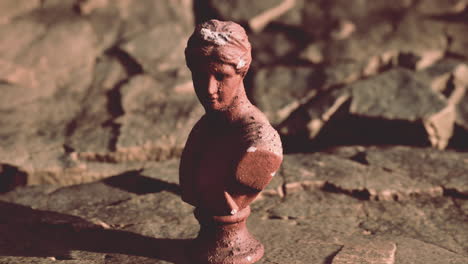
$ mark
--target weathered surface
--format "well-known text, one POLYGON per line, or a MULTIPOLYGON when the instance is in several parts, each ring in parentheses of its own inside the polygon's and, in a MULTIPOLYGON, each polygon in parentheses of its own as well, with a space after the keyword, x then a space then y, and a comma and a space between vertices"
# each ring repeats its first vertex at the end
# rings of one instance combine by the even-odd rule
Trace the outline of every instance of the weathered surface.
POLYGON ((288 67, 280 66, 278 67, 264 68, 255 74, 254 88, 252 95, 257 106, 265 113, 272 124, 279 124, 295 109, 302 103, 306 102, 308 96, 314 96, 307 93, 315 91, 309 86, 315 80, 319 79, 318 73, 312 69, 307 67, 288 67))
MULTIPOLYGON (((339 116, 335 113, 345 114, 350 117, 356 117, 362 119, 386 121, 390 128, 393 121, 395 130, 401 122, 405 122, 407 126, 411 124, 415 127, 424 124, 424 128, 427 134, 420 133, 418 138, 427 137, 427 141, 436 147, 442 149, 447 146, 453 134, 453 128, 456 122, 463 122, 463 110, 459 110, 458 118, 455 109, 463 109, 463 97, 466 87, 465 81, 462 79, 457 82, 457 71, 464 73, 464 64, 459 61, 446 60, 433 65, 422 71, 415 72, 410 70, 398 67, 369 78, 341 87, 320 93, 305 103, 300 104, 280 126, 280 131, 285 135, 291 136, 305 134, 310 138, 315 138, 332 117, 339 116), (452 84, 457 89, 451 89, 452 84)), ((343 122, 337 129, 345 129, 353 122, 343 122)))
MULTIPOLYGON (((392 179, 396 174, 396 167, 401 168, 399 174, 407 176, 398 178, 401 190, 408 189, 414 192, 411 185, 445 173, 426 171, 405 175, 417 163, 429 167, 437 160, 443 160, 442 152, 431 149, 414 150, 406 147, 385 149, 357 147, 336 148, 332 154, 311 153, 309 159, 292 156, 285 160, 285 169, 274 177, 284 178, 286 192, 284 197, 273 195, 264 196, 252 204, 253 211, 248 223, 250 231, 264 243, 266 251, 264 258, 258 263, 337 263, 371 263, 435 264, 440 262, 462 264, 468 261, 467 219, 468 207, 465 194, 453 190, 435 197, 421 193, 409 196, 404 199, 382 201, 352 193, 357 187, 351 183, 359 181, 360 170, 383 167, 392 179), (337 188, 325 188, 319 184, 310 184, 322 174, 337 188), (291 189, 292 179, 302 185, 302 189, 291 189), (409 160, 405 153, 409 153, 421 161, 409 160), (377 159, 378 155, 384 157, 385 165, 377 159), (368 165, 361 164, 368 159, 368 165), (318 176, 310 176, 313 171, 318 176)), ((178 160, 169 160, 141 171, 131 171, 97 182, 67 187, 61 187, 46 185, 20 188, 0 196, 0 263, 54 263, 59 260, 71 263, 190 263, 184 256, 184 250, 189 240, 195 237, 198 231, 198 225, 192 214, 193 208, 182 202, 178 195, 177 174, 178 160)), ((454 160, 453 164, 434 164, 433 169, 444 168, 448 171, 457 164, 456 170, 467 170, 464 153, 451 152, 446 159, 454 160)))
MULTIPOLYGON (((136 2, 96 0, 82 1, 73 0, 65 1, 3 1, 1 10, 0 35, 9 37, 0 39, 0 84, 2 91, 0 105, 0 164, 14 168, 27 176, 23 183, 32 184, 50 183, 71 184, 91 181, 130 169, 142 168, 142 164, 122 164, 127 161, 153 161, 177 156, 188 133, 187 129, 179 128, 184 125, 190 126, 198 116, 196 108, 189 103, 193 95, 183 60, 183 43, 193 27, 192 1, 140 1, 136 2), (137 91, 127 92, 129 85, 136 84, 132 77, 145 71, 158 76, 159 80, 149 80, 155 83, 161 94, 160 101, 148 101, 139 108, 135 106, 143 101, 129 102, 127 95, 137 91), (176 46, 168 41, 165 47, 153 44, 160 38, 170 40, 169 36, 178 41, 179 49, 167 52, 176 46), (143 131, 156 131, 145 138, 137 139, 134 131, 141 131, 142 127, 149 127, 143 131), (169 24, 180 30, 178 35, 170 34, 164 24, 169 24), (154 107, 156 112, 136 114, 149 104, 154 107), (160 129, 153 129, 158 114, 161 114, 160 129), (135 130, 129 129, 128 122, 133 119, 135 130), (173 131, 181 131, 172 141, 173 131), (194 115, 184 119, 180 115, 194 115), (155 45, 163 50, 154 50, 155 45), (180 112, 180 106, 187 108, 180 112), (156 34, 147 34, 148 30, 156 34), (162 36, 163 31, 169 35, 162 36), (155 63, 163 68, 155 67, 155 63)), ((138 90, 152 88, 145 86, 138 90)))
POLYGON ((340 251, 333 259, 333 264, 348 264, 357 263, 380 264, 391 264, 395 263, 395 255, 397 248, 395 243, 386 241, 353 241, 343 247, 340 251))
MULTIPOLYGON (((111 175, 122 170, 125 162, 150 162, 178 156, 188 129, 201 113, 192 103, 190 76, 184 62, 185 41, 193 29, 193 20, 215 16, 222 19, 232 19, 251 28, 249 36, 254 52, 253 68, 247 77, 246 87, 250 97, 288 139, 284 147, 363 143, 432 145, 437 148, 466 148, 464 141, 468 128, 466 84, 462 65, 467 65, 466 42, 466 1, 415 1, 401 0, 390 3, 366 1, 351 4, 347 1, 270 0, 252 3, 248 1, 211 1, 197 3, 194 10, 192 0, 163 1, 157 0, 126 1, 94 0, 72 0, 18 1, 4 0, 0 5, 0 35, 9 36, 0 40, 0 87, 2 94, 0 101, 0 164, 13 167, 25 173, 28 185, 46 182, 65 184, 77 183, 111 175), (367 130, 380 140, 353 140, 367 130), (91 170, 104 167, 113 169, 108 173, 91 170), (345 134, 340 132, 350 127, 355 130, 345 134), (148 80, 147 85, 139 84, 142 78, 148 80), (387 136, 389 130, 396 131, 387 136)), ((142 168, 133 164, 130 169, 142 168)))

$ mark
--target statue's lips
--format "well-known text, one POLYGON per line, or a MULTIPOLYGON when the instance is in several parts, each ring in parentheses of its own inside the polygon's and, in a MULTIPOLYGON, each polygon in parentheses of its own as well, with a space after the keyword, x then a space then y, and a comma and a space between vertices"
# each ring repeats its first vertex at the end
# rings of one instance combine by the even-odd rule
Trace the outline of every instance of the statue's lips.
POLYGON ((208 102, 213 103, 217 102, 218 101, 218 97, 208 97, 207 100, 208 102))

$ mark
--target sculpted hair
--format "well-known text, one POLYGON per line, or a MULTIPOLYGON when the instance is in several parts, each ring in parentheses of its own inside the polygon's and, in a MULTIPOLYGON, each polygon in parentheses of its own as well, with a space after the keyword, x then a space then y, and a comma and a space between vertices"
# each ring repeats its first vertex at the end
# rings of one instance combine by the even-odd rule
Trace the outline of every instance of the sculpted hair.
POLYGON ((239 74, 245 75, 249 69, 252 58, 251 55, 251 46, 244 28, 238 24, 230 21, 221 21, 213 19, 197 25, 193 33, 189 39, 185 50, 186 64, 191 70, 195 60, 205 59, 215 61, 219 61, 233 66, 239 74))

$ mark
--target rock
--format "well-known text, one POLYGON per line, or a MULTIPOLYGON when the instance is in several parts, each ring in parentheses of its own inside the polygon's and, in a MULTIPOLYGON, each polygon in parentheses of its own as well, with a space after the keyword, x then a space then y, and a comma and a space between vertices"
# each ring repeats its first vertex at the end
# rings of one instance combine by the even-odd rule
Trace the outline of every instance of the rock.
POLYGON ((166 83, 159 82, 146 75, 141 75, 133 78, 125 85, 121 89, 122 106, 125 114, 118 121, 121 125, 119 131, 119 136, 116 143, 116 159, 121 161, 130 160, 146 161, 149 160, 161 160, 180 155, 188 135, 195 122, 203 115, 203 109, 199 104, 194 93, 193 87, 189 84, 188 89, 182 89, 175 85, 170 86, 166 83))
POLYGON ((252 47, 254 56, 254 60, 252 62, 250 72, 258 68, 271 66, 279 62, 291 60, 291 56, 298 50, 301 45, 300 35, 296 32, 274 31, 267 30, 259 34, 250 34, 249 37, 252 47), (271 43, 276 43, 275 45, 271 45, 271 43))
POLYGON ((446 104, 446 102, 442 96, 432 91, 422 83, 412 77, 412 72, 402 69, 395 69, 387 72, 376 77, 356 83, 350 86, 351 94, 352 98, 350 108, 350 113, 363 116, 378 118, 383 118, 391 120, 396 119, 403 120, 414 121, 435 113, 443 109, 446 104))
POLYGON ((255 76, 254 83, 255 88, 252 92, 252 98, 255 103, 266 115, 271 123, 275 125, 281 123, 295 109, 309 98, 315 95, 317 86, 314 87, 314 83, 318 83, 320 78, 319 73, 310 68, 304 67, 290 67, 278 66, 274 67, 264 68, 257 72, 255 76))
POLYGON ((124 67, 115 57, 110 57, 104 56, 96 64, 94 70, 94 76, 96 76, 93 82, 81 104, 81 110, 69 123, 67 127, 65 144, 71 151, 76 152, 79 158, 84 159, 91 159, 92 153, 103 153, 112 151, 113 145, 116 137, 115 124, 113 128, 113 119, 123 114, 118 97, 120 87, 128 77, 124 67))
MULTIPOLYGON (((398 170, 381 165, 369 166, 368 156, 374 150, 371 149, 358 151, 345 159, 334 155, 314 154, 297 154, 285 156, 282 172, 284 179, 284 186, 286 194, 310 188, 315 188, 345 193, 360 199, 385 200, 407 200, 414 196, 422 196, 437 197, 443 195, 443 188, 454 188, 453 184, 449 184, 450 176, 441 175, 439 181, 423 180, 414 180, 413 171, 409 170, 398 170)), ((464 193, 466 183, 461 181, 456 189, 464 193)), ((377 149, 374 151, 383 155, 387 151, 381 151, 377 149)), ((467 170, 461 164, 460 171, 467 170)), ((402 151, 405 150, 411 153, 411 150, 403 148, 402 151)), ((463 160, 463 155, 460 155, 459 159, 463 160)), ((428 177, 424 173, 422 177, 428 177)))
POLYGON ((450 0, 441 2, 437 1, 424 0, 417 4, 416 9, 419 12, 426 15, 438 15, 450 13, 460 11, 460 8, 463 9, 462 6, 465 1, 463 0, 450 0))
POLYGON ((269 22, 281 16, 294 7, 296 3, 296 0, 284 0, 276 6, 273 7, 264 11, 251 19, 250 19, 248 23, 250 27, 254 32, 258 32, 262 30, 269 22))
POLYGON ((145 32, 134 37, 120 46, 120 47, 141 64, 145 71, 154 75, 160 72, 175 71, 182 67, 185 67, 185 60, 184 51, 190 33, 184 29, 181 25, 170 23, 166 23, 153 28, 150 32, 145 32), (156 42, 161 44, 157 45, 154 45, 156 42))
POLYGON ((429 243, 425 243, 418 240, 407 238, 401 237, 401 238, 394 239, 398 246, 398 250, 396 256, 396 263, 437 263, 437 261, 443 260, 449 263, 460 264, 466 262, 466 257, 461 255, 456 254, 444 248, 435 246, 429 243))
POLYGON ((261 31, 266 24, 271 21, 276 21, 290 25, 296 25, 300 23, 301 18, 298 13, 300 12, 301 8, 304 4, 302 0, 289 1, 291 0, 271 0, 253 3, 248 1, 243 0, 238 2, 222 1, 224 2, 214 1, 209 1, 210 6, 218 15, 223 20, 229 20, 248 23, 254 31, 261 31))
POLYGON ((40 0, 18 0, 20 1, 14 0, 5 0, 0 3, 0 24, 8 23, 11 19, 19 15, 21 15, 36 8, 40 6, 40 0))
POLYGON ((430 81, 416 78, 412 71, 401 68, 395 68, 371 78, 355 82, 340 89, 340 87, 319 94, 293 112, 280 127, 280 132, 286 135, 297 135, 306 134, 308 138, 315 138, 326 123, 338 112, 344 113, 362 118, 386 120, 390 122, 404 121, 409 122, 421 122, 426 119, 429 135, 438 134, 433 143, 436 146, 445 147, 451 135, 450 130, 441 132, 440 130, 453 125, 453 117, 451 122, 445 118, 438 118, 437 114, 442 116, 448 104, 443 95, 430 89, 430 81), (449 122, 444 126, 442 122, 449 122), (429 131, 432 129, 437 132, 429 131), (438 123, 435 125, 428 125, 438 123))
POLYGON ((468 157, 466 153, 460 153, 452 151, 440 151, 422 148, 394 147, 386 149, 370 149, 366 151, 366 159, 370 165, 378 166, 393 171, 399 172, 404 171, 408 172, 411 178, 420 182, 424 181, 435 186, 441 186, 446 190, 455 190, 460 193, 466 195, 468 191, 468 180, 463 176, 468 169, 468 157), (418 163, 418 167, 413 165, 418 163))
POLYGON ((352 241, 349 245, 345 245, 338 253, 333 259, 332 264, 373 263, 371 264, 395 264, 395 255, 397 248, 396 244, 392 242, 388 241, 369 241, 361 242, 352 241))
MULTIPOLYGON (((197 234, 198 224, 192 214, 192 207, 182 202, 178 195, 177 174, 178 159, 174 159, 149 166, 142 170, 129 171, 97 182, 66 187, 45 185, 18 188, 11 192, 0 195, 0 262, 5 263, 31 262, 48 263, 66 259, 70 263, 99 262, 105 259, 120 263, 190 263, 185 259, 184 249, 197 234)), ((314 188, 310 185, 301 190, 285 192, 285 197, 265 196, 252 204, 252 215, 249 219, 249 230, 265 244, 266 254, 259 263, 323 263, 344 261, 352 257, 367 258, 368 263, 388 263, 394 255, 395 263, 439 263, 441 259, 461 264, 467 262, 466 217, 461 211, 468 204, 456 196, 412 196, 408 199, 381 201, 354 198, 352 194, 338 189, 314 188), (355 251, 370 253, 356 256, 355 251)), ((336 167, 336 175, 330 174, 324 176, 339 184, 335 179, 350 181, 344 188, 354 188, 353 182, 366 185, 365 179, 356 178, 371 167, 378 167, 370 154, 363 158, 353 157, 362 162, 368 160, 369 166, 344 158, 360 152, 389 154, 385 151, 396 151, 400 149, 354 147, 339 149, 333 154, 315 153, 303 158, 286 155, 285 165, 299 159, 294 171, 290 165, 275 177, 285 177, 286 183, 302 171, 313 171, 318 166, 317 177, 336 167), (356 170, 356 175, 341 173, 347 171, 356 170)), ((403 189, 409 187, 412 177, 395 179, 400 182, 403 189)), ((455 158, 463 153, 449 152, 447 159, 453 159, 455 164, 461 162, 455 158)), ((300 180, 313 179, 303 173, 300 180)), ((425 149, 426 153, 439 153, 432 149, 425 149)), ((393 176, 397 175, 393 169, 386 172, 393 176)), ((416 162, 408 159, 408 168, 416 162)), ((428 175, 423 175, 417 180, 424 179, 428 175)), ((402 148, 410 152, 412 148, 402 148)))
POLYGON ((468 92, 465 91, 465 95, 457 106, 457 115, 456 119, 457 123, 461 126, 466 130, 468 130, 468 92))
MULTIPOLYGON (((460 23, 452 23, 447 26, 447 35, 451 38, 452 42, 451 42, 448 50, 453 53, 459 55, 463 56, 464 58, 468 58, 468 54, 466 50, 467 49, 462 48, 466 46, 468 41, 468 37, 462 32, 466 32, 467 28, 466 24, 460 23)), ((460 17, 460 21, 466 21, 466 14, 464 19, 464 17, 460 17)))

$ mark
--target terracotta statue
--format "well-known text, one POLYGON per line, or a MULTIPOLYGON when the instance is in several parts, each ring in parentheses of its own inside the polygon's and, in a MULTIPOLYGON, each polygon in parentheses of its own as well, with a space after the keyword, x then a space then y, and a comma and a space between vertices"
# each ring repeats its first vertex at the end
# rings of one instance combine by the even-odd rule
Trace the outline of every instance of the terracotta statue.
POLYGON ((189 249, 189 259, 198 264, 233 264, 254 263, 263 256, 263 246, 248 231, 245 224, 250 212, 250 204, 274 176, 282 161, 282 148, 279 136, 269 123, 267 119, 248 99, 245 92, 243 81, 251 62, 251 47, 244 29, 236 23, 211 20, 197 26, 189 40, 185 52, 187 65, 191 71, 196 94, 206 112, 191 131, 181 158, 180 169, 180 184, 184 201, 196 207, 194 214, 201 226, 199 234, 189 249))

